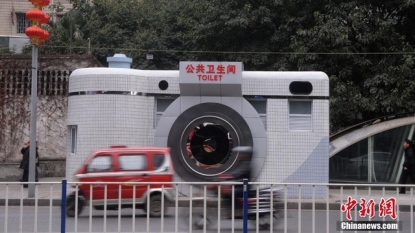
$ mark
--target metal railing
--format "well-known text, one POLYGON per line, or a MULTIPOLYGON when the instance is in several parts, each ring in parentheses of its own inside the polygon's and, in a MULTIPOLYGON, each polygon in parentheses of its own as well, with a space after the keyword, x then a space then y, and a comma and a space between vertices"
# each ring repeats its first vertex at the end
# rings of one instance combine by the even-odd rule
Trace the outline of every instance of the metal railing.
POLYGON ((375 124, 376 124, 387 121, 403 118, 410 117, 415 115, 415 112, 405 112, 403 113, 393 114, 379 117, 356 124, 340 130, 336 132, 335 132, 331 135, 329 140, 332 141, 353 131, 362 128, 375 124))
MULTIPOLYGON (((17 182, 0 182, 0 224, 6 232, 181 232, 333 232, 349 231, 355 227, 393 227, 392 232, 414 232, 413 217, 413 203, 414 185, 384 184, 341 184, 277 183, 249 182, 250 191, 247 188, 248 182, 218 182, 204 182, 142 183, 102 182, 80 183, 64 181, 60 182, 35 182, 35 198, 28 198, 23 184, 34 184, 17 182), (242 216, 234 209, 238 199, 242 205, 242 216), (68 208, 72 202, 74 209, 73 216, 68 216, 68 208), (239 199, 235 193, 239 187, 245 187, 239 199), (406 194, 399 194, 399 187, 406 187, 406 194), (229 199, 217 198, 223 196, 224 192, 229 193, 229 199), (144 196, 140 196, 142 192, 138 189, 144 189, 144 196), (128 188, 135 191, 127 193, 128 188), (145 192, 150 189, 154 192, 145 192)), ((383 228, 380 232, 388 232, 392 229, 383 228)))

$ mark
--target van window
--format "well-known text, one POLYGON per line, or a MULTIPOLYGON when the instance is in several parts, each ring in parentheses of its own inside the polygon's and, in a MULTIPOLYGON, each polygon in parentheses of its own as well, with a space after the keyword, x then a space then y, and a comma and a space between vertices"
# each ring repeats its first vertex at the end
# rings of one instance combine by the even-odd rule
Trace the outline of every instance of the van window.
POLYGON ((88 166, 87 171, 88 172, 96 172, 111 171, 112 165, 112 160, 110 155, 106 155, 104 156, 97 156, 92 160, 88 166))
POLYGON ((145 155, 121 155, 119 158, 119 170, 127 171, 136 170, 146 170, 147 168, 147 156, 145 155))
POLYGON ((165 155, 163 154, 155 154, 153 157, 153 166, 155 170, 159 168, 161 166, 162 166, 163 163, 165 159, 165 155))

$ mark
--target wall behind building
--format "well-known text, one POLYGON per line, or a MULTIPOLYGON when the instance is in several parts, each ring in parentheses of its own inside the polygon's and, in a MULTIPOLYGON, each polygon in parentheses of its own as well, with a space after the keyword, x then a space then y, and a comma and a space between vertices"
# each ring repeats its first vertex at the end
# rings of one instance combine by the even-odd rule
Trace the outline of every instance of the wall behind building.
MULTIPOLYGON (((67 111, 67 97, 69 81, 69 76, 73 70, 80 68, 101 66, 93 57, 87 56, 66 56, 39 56, 38 88, 37 131, 37 138, 39 142, 39 153, 43 175, 54 176, 62 176, 65 174, 66 144, 66 139, 67 129, 66 125, 67 111)), ((16 180, 20 173, 17 166, 22 157, 20 150, 25 140, 29 140, 30 126, 31 62, 31 58, 23 56, 9 56, 7 57, 0 57, 0 128, 3 129, 0 133, 0 180, 16 180)))

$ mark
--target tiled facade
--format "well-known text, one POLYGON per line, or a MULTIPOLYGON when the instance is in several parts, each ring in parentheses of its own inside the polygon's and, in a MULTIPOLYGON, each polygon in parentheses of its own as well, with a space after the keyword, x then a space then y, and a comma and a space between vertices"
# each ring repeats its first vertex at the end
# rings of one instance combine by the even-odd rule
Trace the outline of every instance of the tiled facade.
MULTIPOLYGON (((241 73, 243 78, 242 89, 243 96, 267 96, 266 159, 257 163, 259 171, 256 181, 263 182, 308 183, 328 183, 329 139, 329 82, 327 76, 320 72, 249 72, 245 71, 241 73), (307 80, 313 84, 313 92, 306 97, 312 102, 312 131, 290 131, 289 126, 289 101, 297 97, 289 92, 288 86, 293 81, 307 80)), ((66 173, 69 180, 92 150, 114 144, 124 144, 130 146, 152 146, 161 144, 154 141, 156 129, 154 129, 155 111, 155 99, 154 94, 179 94, 179 71, 149 71, 125 69, 103 68, 88 68, 74 71, 70 78, 69 93, 90 93, 88 94, 68 96, 68 126, 76 125, 78 129, 77 150, 76 155, 70 155, 70 145, 68 149, 67 168, 66 173), (161 90, 158 85, 161 80, 165 80, 170 84, 167 90, 161 90), (94 91, 113 91, 119 94, 98 94, 94 95, 94 91)), ((315 197, 326 197, 326 188, 315 189, 315 197)), ((303 188, 302 193, 303 198, 312 197, 312 188, 303 188)), ((298 190, 289 189, 289 196, 296 197, 298 190)), ((195 103, 201 103, 204 97, 195 97, 195 103)), ((69 134, 68 139, 68 146, 71 142, 69 134)))

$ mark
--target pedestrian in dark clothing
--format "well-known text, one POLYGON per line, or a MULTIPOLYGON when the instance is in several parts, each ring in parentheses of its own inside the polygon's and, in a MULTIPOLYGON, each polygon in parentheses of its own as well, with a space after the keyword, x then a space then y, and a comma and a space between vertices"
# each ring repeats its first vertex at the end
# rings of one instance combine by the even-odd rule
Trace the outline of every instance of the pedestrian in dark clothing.
MULTIPOLYGON (((28 141, 27 140, 24 144, 23 148, 21 150, 22 155, 23 153, 23 157, 19 167, 21 169, 23 169, 23 174, 21 179, 19 180, 22 182, 28 182, 29 178, 29 173, 30 153, 30 142, 28 141)), ((39 165, 39 157, 37 145, 37 141, 36 143, 36 157, 35 176, 35 180, 37 183, 38 179, 38 173, 37 168, 39 165)), ((26 184, 24 184, 24 187, 26 188, 29 186, 26 184)))
MULTIPOLYGON (((412 140, 407 139, 403 141, 403 146, 405 150, 405 156, 402 173, 401 175, 400 184, 406 184, 408 177, 411 179, 412 183, 415 183, 415 163, 412 140)), ((405 187, 401 187, 399 193, 401 194, 405 194, 405 187)))

